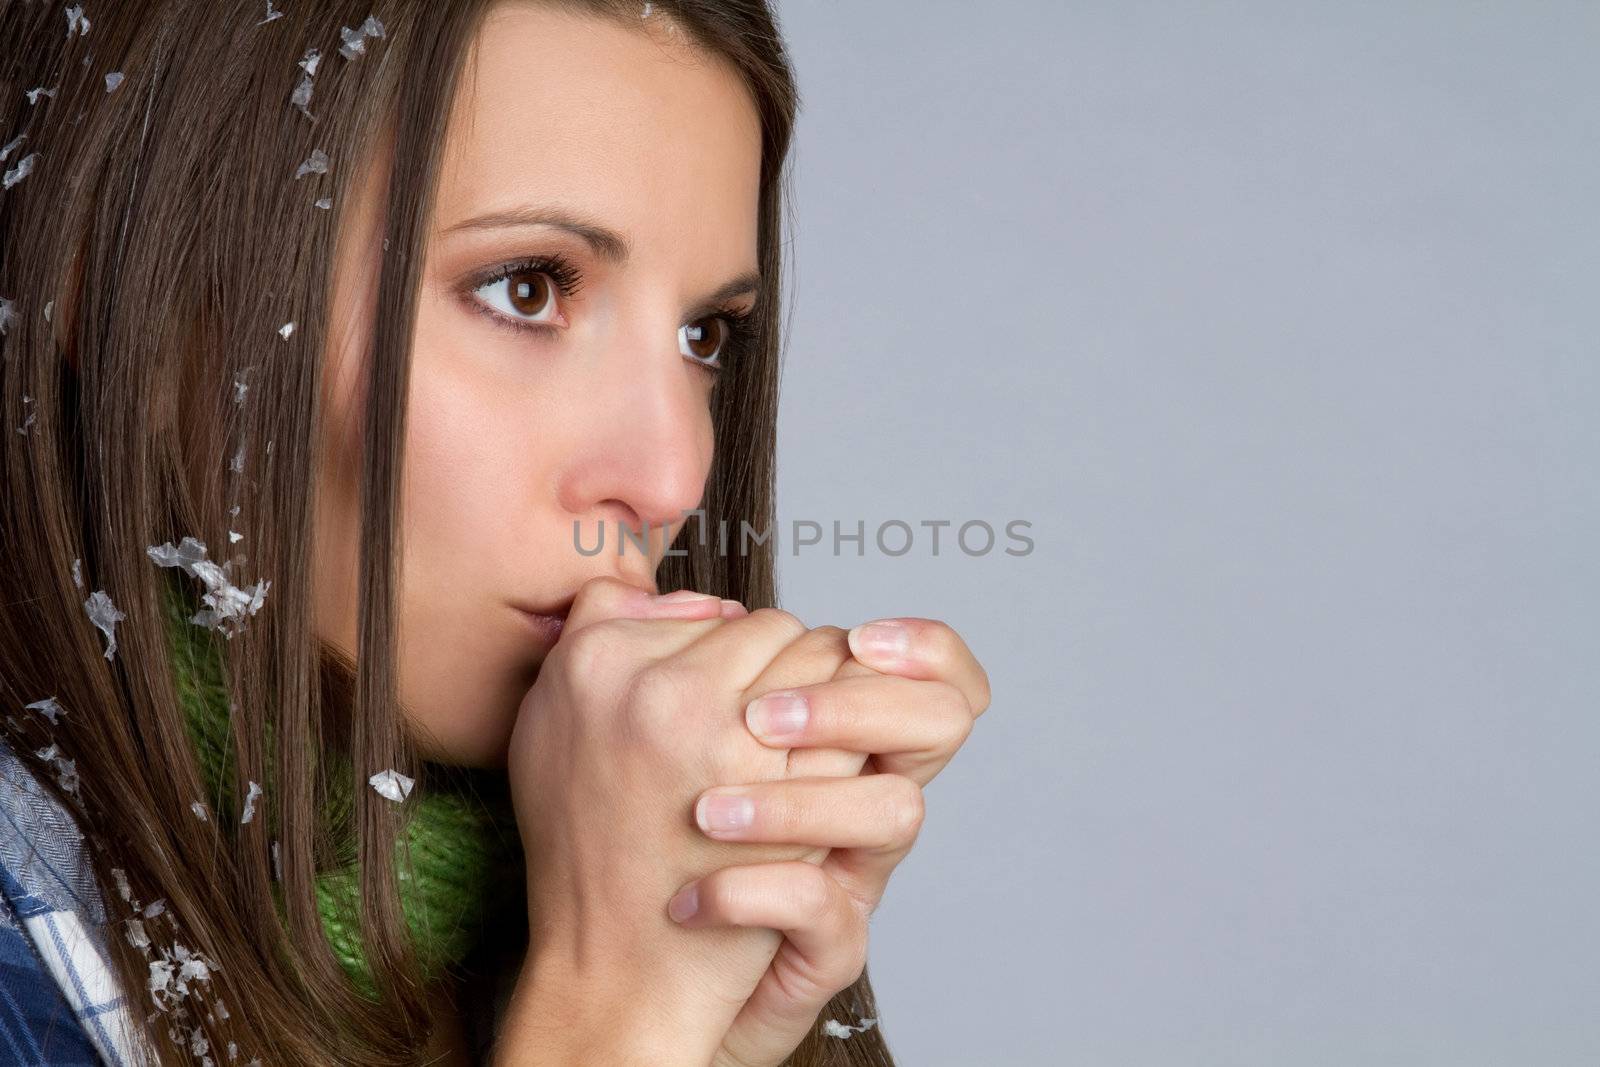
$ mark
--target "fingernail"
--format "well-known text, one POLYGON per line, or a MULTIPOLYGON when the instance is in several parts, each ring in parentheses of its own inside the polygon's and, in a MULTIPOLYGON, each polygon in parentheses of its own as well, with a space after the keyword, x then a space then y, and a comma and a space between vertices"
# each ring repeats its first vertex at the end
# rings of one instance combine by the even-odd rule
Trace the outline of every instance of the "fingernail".
POLYGON ((742 795, 709 793, 701 797, 696 806, 696 819, 701 829, 709 834, 737 832, 750 827, 753 823, 755 809, 752 797, 742 795))
POLYGON ((698 887, 696 883, 682 889, 675 895, 669 903, 668 911, 670 916, 674 921, 681 922, 693 916, 698 909, 698 887))
POLYGON ((773 692, 751 701, 746 710, 747 727, 757 736, 767 740, 781 740, 798 735, 804 730, 809 714, 806 698, 798 694, 785 692, 773 692))
POLYGON ((711 599, 721 599, 713 595, 685 589, 657 596, 656 601, 662 603, 673 603, 688 602, 711 599))
POLYGON ((721 616, 725 618, 742 616, 748 614, 748 611, 743 604, 736 600, 724 598, 721 602, 721 616))
POLYGON ((910 632, 903 624, 890 620, 881 620, 858 625, 850 630, 847 637, 852 653, 860 657, 879 659, 898 659, 906 656, 910 646, 910 632))

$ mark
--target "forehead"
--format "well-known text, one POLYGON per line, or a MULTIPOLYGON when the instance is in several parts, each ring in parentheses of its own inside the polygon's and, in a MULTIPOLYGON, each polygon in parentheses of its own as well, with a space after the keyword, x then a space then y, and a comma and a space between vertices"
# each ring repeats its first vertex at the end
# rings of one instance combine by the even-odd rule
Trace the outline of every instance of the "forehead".
POLYGON ((475 214, 529 204, 560 204, 638 238, 642 251, 654 242, 725 236, 753 254, 759 191, 761 136, 758 114, 741 77, 732 66, 656 20, 641 20, 641 29, 543 4, 519 2, 497 5, 482 22, 453 104, 437 205, 441 227, 475 214))

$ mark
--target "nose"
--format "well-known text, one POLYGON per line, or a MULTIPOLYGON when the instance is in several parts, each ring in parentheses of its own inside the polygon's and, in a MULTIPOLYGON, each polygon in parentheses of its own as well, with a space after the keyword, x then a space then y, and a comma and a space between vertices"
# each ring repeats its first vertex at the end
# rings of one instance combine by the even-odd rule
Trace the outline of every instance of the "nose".
POLYGON ((560 504, 593 537, 592 525, 597 522, 614 525, 606 534, 606 550, 609 554, 620 523, 639 535, 647 523, 652 531, 667 528, 667 539, 652 542, 663 550, 686 513, 699 505, 712 460, 713 429, 704 386, 695 378, 699 373, 678 353, 676 334, 656 328, 648 344, 636 339, 601 361, 583 413, 587 424, 560 480, 560 504), (659 340, 663 331, 669 335, 666 344, 659 340))

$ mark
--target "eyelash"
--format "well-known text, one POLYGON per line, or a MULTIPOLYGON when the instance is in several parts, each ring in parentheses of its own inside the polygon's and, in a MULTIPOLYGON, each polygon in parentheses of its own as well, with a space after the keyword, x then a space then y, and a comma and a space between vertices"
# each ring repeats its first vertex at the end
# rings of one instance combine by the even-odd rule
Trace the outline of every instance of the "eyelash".
MULTIPOLYGON (((554 337, 561 328, 545 323, 533 323, 509 317, 483 303, 473 294, 487 286, 521 273, 543 273, 549 276, 564 299, 570 301, 582 288, 582 273, 566 257, 557 253, 536 256, 505 264, 470 282, 466 296, 472 308, 498 326, 523 333, 531 332, 546 337, 554 337)), ((728 324, 727 341, 716 365, 691 357, 683 357, 719 375, 730 361, 736 361, 743 357, 753 340, 753 312, 723 306, 702 317, 722 317, 728 324)))

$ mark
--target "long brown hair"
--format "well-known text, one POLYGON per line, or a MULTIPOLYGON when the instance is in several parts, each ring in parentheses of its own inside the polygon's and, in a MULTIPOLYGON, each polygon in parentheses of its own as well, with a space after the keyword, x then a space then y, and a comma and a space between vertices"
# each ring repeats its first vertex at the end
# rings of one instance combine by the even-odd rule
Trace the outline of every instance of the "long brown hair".
MULTIPOLYGON (((38 715, 6 716, 5 739, 78 817, 101 886, 123 875, 135 900, 164 899, 184 942, 218 963, 208 991, 230 1009, 155 1011, 146 993, 150 962, 110 925, 111 963, 163 1063, 193 1058, 201 1037, 218 1063, 234 1042, 242 1060, 373 1065, 415 1062, 434 1025, 399 903, 393 857, 403 810, 358 787, 354 799, 365 947, 378 997, 361 996, 339 966, 320 923, 313 881, 335 847, 321 812, 333 766, 426 772, 395 715, 397 517, 411 334, 445 121, 470 42, 491 0, 388 0, 359 56, 340 58, 341 30, 361 31, 370 0, 292 4, 270 21, 258 0, 155 0, 85 4, 86 28, 63 18, 61 5, 0 0, 0 146, 14 146, 1 169, 21 175, 0 196, 1 326, 0 693, 11 709, 53 693, 67 711, 53 727, 38 715), (355 192, 356 165, 383 144, 392 149, 376 327, 368 348, 357 660, 344 687, 312 631, 311 552, 328 300, 341 207, 355 192), (145 547, 191 535, 220 551, 231 529, 245 534, 233 574, 239 586, 270 579, 269 605, 232 639, 209 635, 224 657, 231 710, 230 788, 271 780, 265 818, 243 827, 196 820, 189 803, 206 792, 181 710, 163 626, 162 580, 145 547), (83 603, 102 589, 121 613, 111 658, 83 603), (75 789, 33 753, 52 742, 77 763, 75 789), (310 101, 293 106, 310 47, 321 51, 310 101), (316 149, 329 161, 313 184, 293 177, 316 149), (325 744, 349 752, 349 763, 316 760, 325 744)), ((759 254, 764 283, 753 358, 726 371, 715 398, 716 453, 703 504, 707 522, 771 527, 789 148, 799 97, 775 19, 763 0, 666 0, 651 7, 742 72, 762 119, 759 254)), ((689 536, 659 574, 661 588, 695 587, 761 607, 775 602, 771 546, 729 556, 689 536)), ((833 1000, 790 1064, 892 1064, 877 1029, 842 1040, 822 1036, 821 1019, 876 1015, 866 974, 833 1000)), ((637 25, 642 6, 630 0, 558 0, 562 5, 637 25)), ((121 895, 103 893, 113 918, 132 916, 121 895)))

